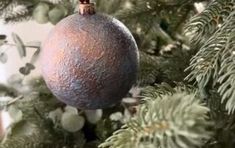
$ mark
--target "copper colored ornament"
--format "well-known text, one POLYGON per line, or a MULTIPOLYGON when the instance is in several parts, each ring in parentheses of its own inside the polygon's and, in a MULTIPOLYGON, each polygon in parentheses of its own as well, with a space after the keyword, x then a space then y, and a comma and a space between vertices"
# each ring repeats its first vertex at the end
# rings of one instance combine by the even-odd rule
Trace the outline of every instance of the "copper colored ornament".
POLYGON ((44 43, 40 59, 42 67, 42 73, 47 85, 52 92, 58 99, 67 104, 82 109, 97 109, 109 107, 121 102, 122 98, 126 95, 136 79, 138 64, 138 51, 136 43, 130 32, 121 22, 114 18, 103 14, 95 13, 94 8, 94 4, 90 4, 89 1, 84 1, 79 5, 79 13, 70 16, 64 19, 55 26, 44 43))

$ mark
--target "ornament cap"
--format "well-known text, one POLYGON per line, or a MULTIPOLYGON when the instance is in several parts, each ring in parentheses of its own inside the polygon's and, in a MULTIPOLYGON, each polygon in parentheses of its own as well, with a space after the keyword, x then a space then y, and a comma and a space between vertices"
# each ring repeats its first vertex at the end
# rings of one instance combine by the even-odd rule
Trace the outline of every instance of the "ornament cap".
POLYGON ((79 6, 79 14, 82 15, 90 15, 95 14, 95 4, 93 3, 80 3, 79 6))

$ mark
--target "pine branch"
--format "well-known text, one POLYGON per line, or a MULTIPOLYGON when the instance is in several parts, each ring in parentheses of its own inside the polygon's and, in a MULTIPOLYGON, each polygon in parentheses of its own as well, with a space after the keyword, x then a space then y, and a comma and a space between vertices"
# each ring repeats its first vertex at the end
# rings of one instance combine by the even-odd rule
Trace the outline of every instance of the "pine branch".
POLYGON ((162 98, 153 98, 145 99, 146 103, 143 105, 141 105, 136 117, 123 126, 120 130, 116 131, 112 136, 99 146, 99 148, 123 148, 132 147, 139 148, 150 147, 173 148, 195 148, 204 144, 204 140, 209 139, 211 134, 207 129, 210 123, 207 119, 206 115, 209 110, 200 103, 198 99, 192 94, 189 95, 184 93, 177 92, 173 95, 163 95, 162 98))
POLYGON ((126 0, 108 0, 110 1, 102 0, 96 0, 95 3, 96 1, 97 10, 101 12, 104 12, 108 14, 113 14, 117 12, 117 11, 121 9, 122 5, 125 1, 126 0), (113 7, 114 6, 116 7, 113 7))
POLYGON ((221 28, 221 32, 217 33, 219 34, 219 38, 223 37, 224 42, 225 44, 224 49, 222 53, 221 60, 221 68, 219 72, 219 76, 218 81, 221 85, 219 87, 218 91, 222 97, 222 102, 225 102, 227 99, 226 105, 226 109, 230 112, 228 113, 233 113, 235 110, 235 91, 234 93, 235 87, 235 69, 234 60, 235 52, 234 54, 235 48, 235 33, 234 35, 235 29, 235 10, 229 17, 226 24, 221 28))
POLYGON ((44 0, 42 1, 46 1, 53 4, 59 4, 63 3, 64 0, 44 0))
POLYGON ((235 22, 234 15, 235 11, 233 11, 228 18, 216 32, 209 39, 201 48, 198 52, 192 59, 188 70, 191 70, 190 74, 186 78, 186 80, 192 81, 196 79, 200 87, 201 88, 205 88, 208 84, 211 79, 213 79, 213 85, 217 84, 218 81, 221 85, 219 87, 218 91, 222 96, 222 103, 227 99, 229 100, 226 105, 227 109, 230 113, 234 111, 235 107, 233 92, 234 88, 232 87, 233 85, 233 58, 234 41, 235 22))
POLYGON ((14 17, 14 15, 7 17, 4 19, 4 23, 8 24, 11 23, 15 23, 20 22, 27 21, 31 20, 32 17, 31 16, 29 13, 25 13, 27 14, 17 16, 16 14, 14 17))
POLYGON ((16 7, 18 4, 18 2, 14 1, 12 2, 7 5, 6 5, 2 8, 5 8, 1 10, 0 17, 1 19, 5 18, 8 14, 8 13, 12 11, 14 7, 16 7))
POLYGON ((159 65, 158 60, 154 57, 147 54, 143 52, 140 52, 140 66, 138 76, 138 80, 137 84, 140 85, 145 85, 152 84, 163 75, 158 66, 159 65))
POLYGON ((226 19, 229 15, 234 9, 235 0, 216 0, 212 2, 211 3, 202 13, 201 13, 192 18, 186 26, 185 30, 185 34, 189 37, 191 42, 193 46, 201 44, 202 41, 203 43, 205 39, 206 40, 219 28, 221 24, 223 24, 226 19))
POLYGON ((178 92, 184 92, 189 94, 197 92, 193 86, 187 85, 184 84, 180 82, 181 83, 174 83, 174 88, 170 85, 167 83, 164 82, 160 84, 156 84, 152 86, 149 86, 145 87, 142 91, 142 95, 146 97, 147 99, 150 98, 162 98, 162 96, 167 95, 172 95, 178 92))
POLYGON ((5 138, 0 145, 0 148, 44 148, 54 147, 54 146, 59 148, 61 147, 53 142, 53 138, 52 136, 45 127, 41 127, 39 126, 41 121, 40 121, 37 123, 32 124, 31 122, 26 121, 22 121, 12 126, 10 130, 10 133, 7 134, 5 138))
POLYGON ((160 98, 165 95, 172 95, 177 92, 176 91, 176 90, 172 88, 169 84, 165 83, 160 84, 162 85, 155 84, 154 86, 149 86, 145 87, 142 93, 144 94, 142 95, 148 98, 157 98, 161 97, 160 98))
POLYGON ((18 110, 21 114, 21 120, 13 123, 9 126, 5 136, 1 142, 0 147, 1 148, 60 148, 64 147, 79 148, 83 145, 85 140, 83 133, 79 132, 73 133, 69 133, 61 128, 55 126, 54 124, 48 117, 49 112, 57 108, 63 106, 55 99, 47 88, 44 82, 41 77, 27 77, 22 80, 17 79, 16 81, 12 80, 10 84, 17 86, 17 90, 23 94, 24 98, 16 100, 4 102, 0 101, 0 106, 2 102, 3 105, 11 107, 14 105, 14 109, 13 113, 18 114, 18 110))
POLYGON ((178 5, 182 4, 186 5, 198 2, 203 2, 206 0, 157 0, 158 3, 161 3, 167 5, 178 5))
POLYGON ((193 54, 191 50, 189 50, 189 47, 179 42, 180 43, 170 44, 164 47, 161 51, 162 56, 160 61, 161 61, 159 65, 161 70, 162 70, 167 77, 174 82, 174 81, 178 82, 182 82, 186 76, 188 74, 183 71, 189 66, 189 64, 190 60, 193 54))
POLYGON ((3 19, 5 23, 16 22, 22 21, 24 20, 28 20, 32 17, 31 16, 28 6, 27 6, 23 3, 21 3, 17 1, 14 1, 10 3, 2 10, 0 17, 1 18, 3 19))
POLYGON ((0 1, 0 12, 10 4, 12 0, 2 0, 4 1, 0 1))

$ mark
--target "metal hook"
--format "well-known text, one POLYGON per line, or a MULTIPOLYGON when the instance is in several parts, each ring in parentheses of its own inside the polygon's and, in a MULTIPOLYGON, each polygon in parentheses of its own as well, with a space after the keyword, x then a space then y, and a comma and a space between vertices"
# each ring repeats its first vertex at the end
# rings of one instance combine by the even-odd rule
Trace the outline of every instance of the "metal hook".
POLYGON ((90 2, 90 0, 80 0, 80 3, 83 4, 89 4, 90 2))

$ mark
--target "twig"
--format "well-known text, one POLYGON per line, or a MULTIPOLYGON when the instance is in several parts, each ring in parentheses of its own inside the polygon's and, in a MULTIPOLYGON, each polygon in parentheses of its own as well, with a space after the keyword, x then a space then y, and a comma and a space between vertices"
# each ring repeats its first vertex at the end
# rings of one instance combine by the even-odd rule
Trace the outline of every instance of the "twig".
POLYGON ((23 96, 20 96, 8 102, 6 106, 12 105, 13 104, 19 100, 23 98, 23 96))
POLYGON ((164 40, 169 44, 173 44, 175 42, 171 37, 171 36, 164 31, 160 26, 159 24, 154 24, 156 25, 155 29, 157 30, 155 30, 157 35, 162 39, 164 40))
MULTIPOLYGON (((37 46, 35 46, 23 45, 27 48, 41 48, 37 46)), ((17 46, 15 44, 9 43, 5 43, 5 45, 13 46, 17 46)))

